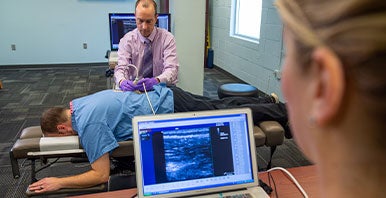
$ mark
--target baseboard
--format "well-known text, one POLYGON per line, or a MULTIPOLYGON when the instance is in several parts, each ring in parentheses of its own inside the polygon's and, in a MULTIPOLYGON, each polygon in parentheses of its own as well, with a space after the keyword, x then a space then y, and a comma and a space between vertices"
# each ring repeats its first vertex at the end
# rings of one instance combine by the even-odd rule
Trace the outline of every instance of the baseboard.
POLYGON ((240 83, 242 83, 249 84, 235 76, 227 71, 216 65, 215 66, 214 64, 212 69, 215 69, 221 72, 222 73, 223 73, 229 77, 240 83))
POLYGON ((56 68, 61 67, 59 68, 70 67, 68 68, 72 67, 91 66, 106 66, 104 67, 108 68, 108 63, 106 62, 96 62, 94 63, 75 63, 57 64, 34 64, 16 65, 0 65, 0 70, 3 69, 10 69, 29 68, 35 68, 33 69, 40 68, 56 68))

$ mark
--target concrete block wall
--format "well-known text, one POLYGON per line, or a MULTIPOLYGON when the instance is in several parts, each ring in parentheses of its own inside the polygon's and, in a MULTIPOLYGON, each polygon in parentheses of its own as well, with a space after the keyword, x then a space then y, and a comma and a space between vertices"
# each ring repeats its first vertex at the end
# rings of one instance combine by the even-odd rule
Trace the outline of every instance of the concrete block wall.
POLYGON ((276 9, 273 4, 274 0, 263 0, 261 31, 260 39, 258 44, 231 37, 230 34, 230 28, 231 6, 232 0, 210 0, 210 21, 211 47, 214 52, 214 64, 246 82, 255 86, 262 91, 268 94, 272 92, 277 93, 282 101, 283 100, 280 88, 280 81, 276 77, 275 71, 281 71, 282 58, 284 54, 282 36, 282 24, 276 9))

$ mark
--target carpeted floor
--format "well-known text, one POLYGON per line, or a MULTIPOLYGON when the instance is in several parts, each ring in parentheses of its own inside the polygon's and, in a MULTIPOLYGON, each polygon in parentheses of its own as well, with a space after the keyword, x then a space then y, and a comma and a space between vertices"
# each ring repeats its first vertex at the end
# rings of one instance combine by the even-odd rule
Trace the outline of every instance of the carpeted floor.
MULTIPOLYGON (((22 129, 29 126, 39 125, 39 118, 42 111, 48 107, 59 105, 62 106, 68 106, 69 101, 75 98, 87 95, 107 88, 108 80, 105 76, 105 71, 107 68, 107 64, 81 64, 79 65, 25 66, 10 66, 8 67, 0 66, 0 77, 3 87, 0 91, 0 172, 1 176, 0 185, 0 194, 4 197, 24 197, 26 189, 30 181, 30 167, 27 161, 20 161, 21 170, 21 177, 17 179, 13 179, 9 156, 9 152, 22 129)), ((286 139, 284 144, 279 146, 273 157, 273 166, 290 167, 308 165, 311 163, 301 154, 293 140, 286 139)), ((215 67, 212 69, 205 69, 204 95, 209 97, 216 98, 218 86, 225 83, 242 81, 215 67)), ((69 159, 63 158, 53 166, 42 171, 37 174, 38 178, 49 176, 60 176, 79 173, 89 169, 88 163, 70 163, 69 159)), ((258 147, 258 166, 265 167, 269 158, 269 148, 265 147, 258 147)))

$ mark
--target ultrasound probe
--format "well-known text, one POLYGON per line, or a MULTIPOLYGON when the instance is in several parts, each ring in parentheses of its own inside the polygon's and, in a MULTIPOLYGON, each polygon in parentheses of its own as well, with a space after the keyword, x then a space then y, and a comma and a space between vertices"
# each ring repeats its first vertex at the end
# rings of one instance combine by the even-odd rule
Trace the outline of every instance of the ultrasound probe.
POLYGON ((128 64, 128 67, 132 67, 135 68, 136 74, 136 76, 133 82, 135 85, 136 85, 139 80, 138 75, 139 77, 139 73, 137 72, 139 72, 137 67, 136 66, 132 64, 128 64))

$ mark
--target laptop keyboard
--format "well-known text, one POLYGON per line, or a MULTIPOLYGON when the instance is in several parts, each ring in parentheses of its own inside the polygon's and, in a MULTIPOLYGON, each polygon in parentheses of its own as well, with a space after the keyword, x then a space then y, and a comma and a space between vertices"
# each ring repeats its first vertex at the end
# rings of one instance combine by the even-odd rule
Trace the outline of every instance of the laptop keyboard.
POLYGON ((228 195, 221 197, 223 198, 253 198, 250 193, 244 193, 246 194, 242 194, 228 195))

